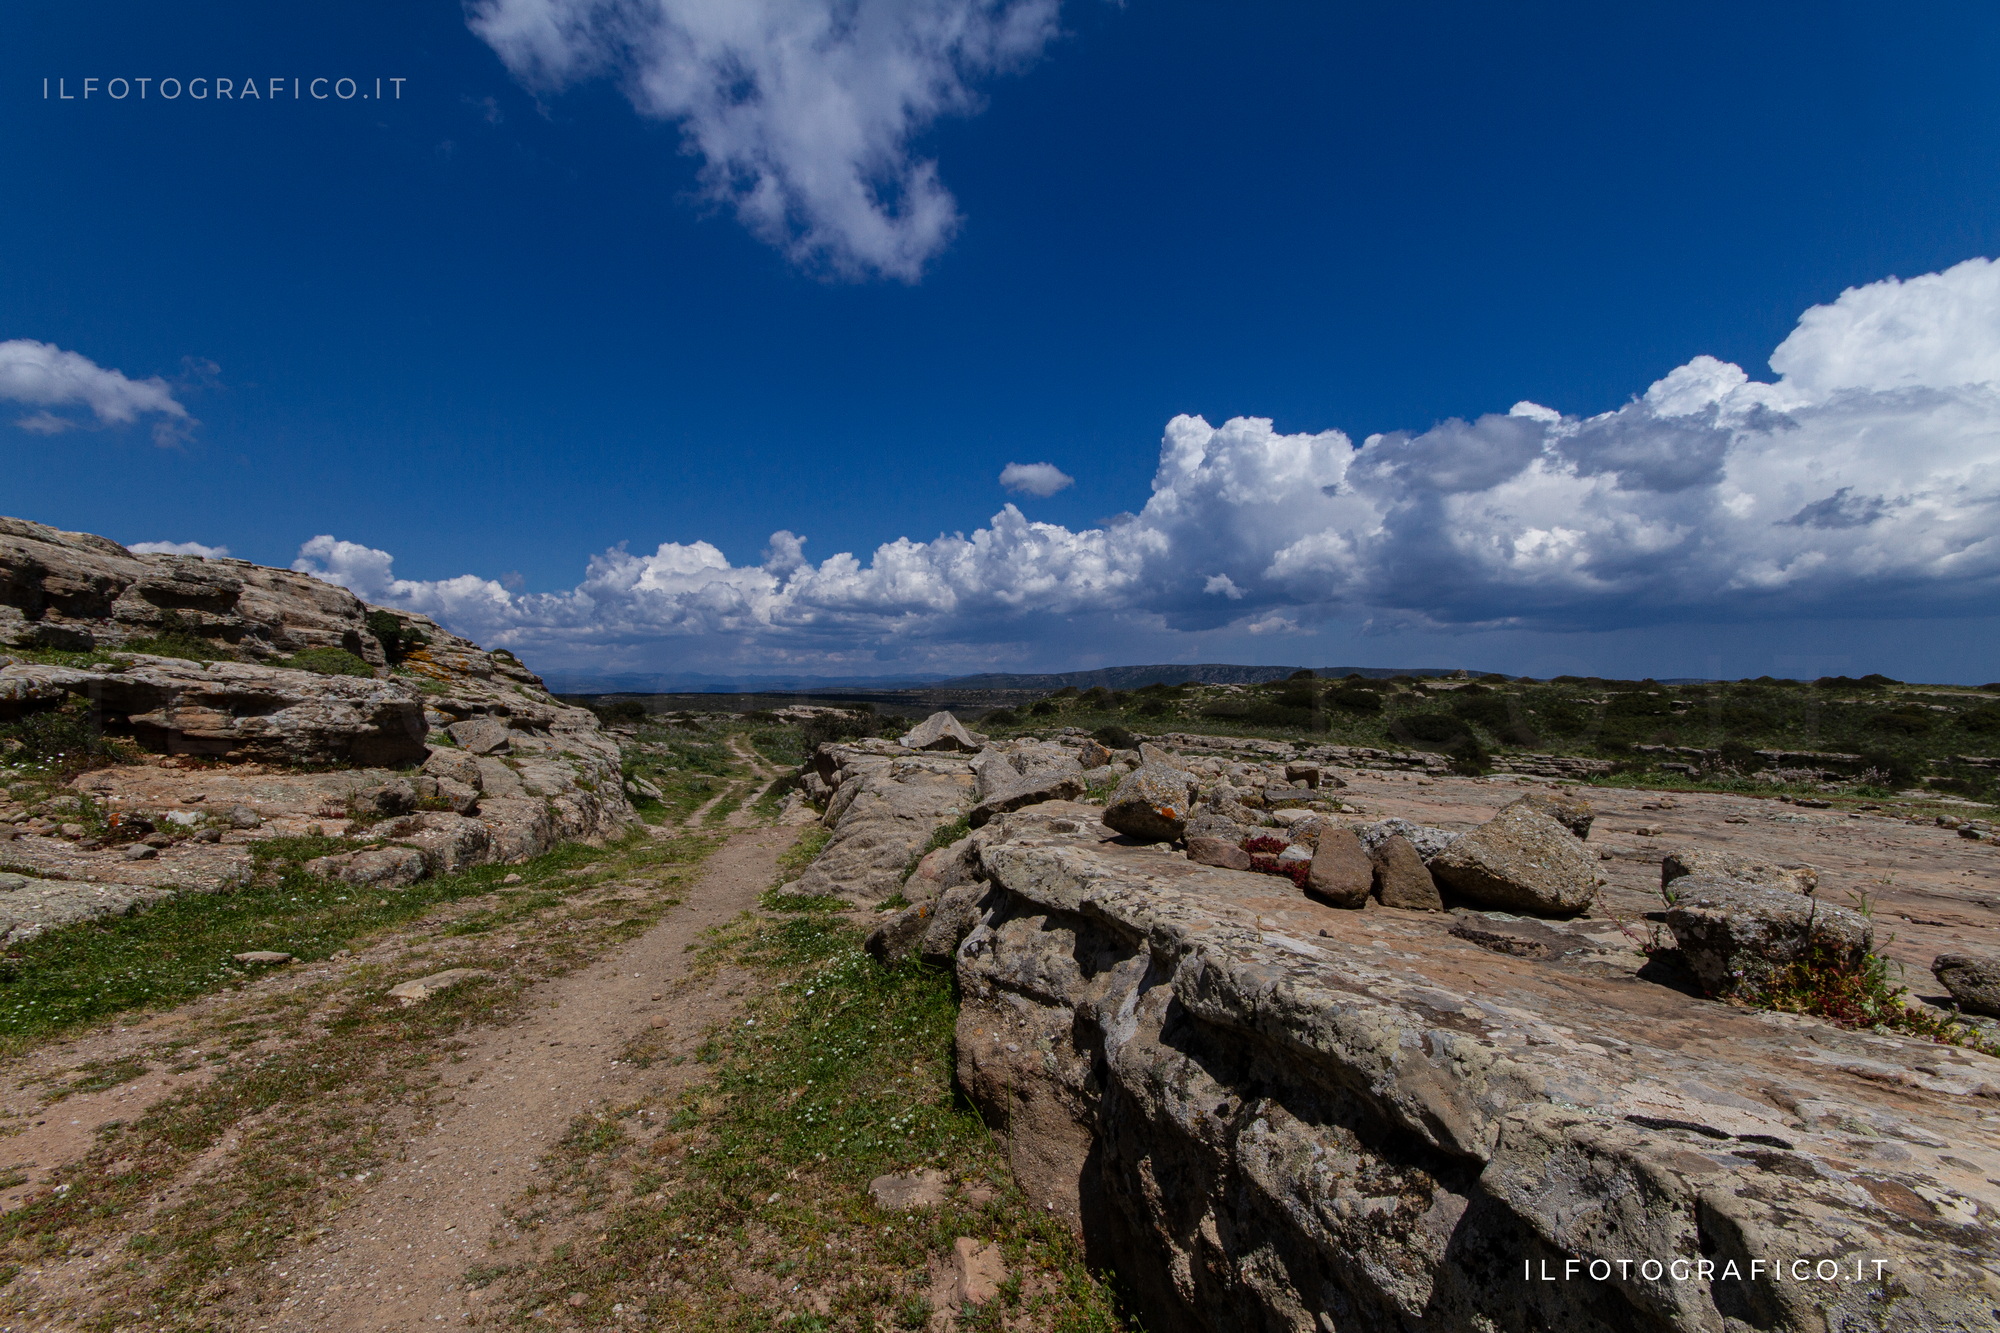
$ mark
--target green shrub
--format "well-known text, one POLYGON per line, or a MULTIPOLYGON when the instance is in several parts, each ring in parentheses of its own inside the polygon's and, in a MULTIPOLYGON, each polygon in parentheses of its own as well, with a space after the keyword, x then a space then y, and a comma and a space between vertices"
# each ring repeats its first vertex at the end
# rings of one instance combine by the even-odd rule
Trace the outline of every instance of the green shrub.
POLYGON ((129 641, 121 647, 123 651, 202 662, 234 659, 237 655, 230 649, 213 641, 182 630, 170 630, 162 634, 129 641))
MULTIPOLYGON (((367 628, 382 646, 386 659, 392 664, 403 661, 414 649, 428 645, 429 637, 426 633, 390 611, 378 608, 370 610, 366 618, 367 628)), ((511 659, 512 655, 504 650, 495 650, 494 655, 511 659)))
POLYGON ((1123 727, 1114 724, 1098 728, 1092 737, 1112 750, 1127 750, 1136 749, 1138 742, 1136 737, 1123 727))
POLYGON ((331 647, 307 648, 274 664, 282 667, 331 676, 373 677, 374 669, 363 659, 345 650, 331 647))

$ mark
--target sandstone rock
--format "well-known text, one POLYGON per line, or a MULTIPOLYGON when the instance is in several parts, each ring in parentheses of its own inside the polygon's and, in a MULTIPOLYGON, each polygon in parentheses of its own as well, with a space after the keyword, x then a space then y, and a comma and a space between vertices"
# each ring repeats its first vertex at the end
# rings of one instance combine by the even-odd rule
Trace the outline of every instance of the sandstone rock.
POLYGON ((1096 739, 1087 739, 1079 746, 1076 757, 1080 768, 1087 771, 1109 766, 1113 758, 1113 752, 1096 739))
POLYGON ((1280 808, 1272 811, 1270 818, 1275 825, 1288 831, 1294 827, 1310 823, 1320 818, 1318 813, 1304 808, 1280 808))
POLYGON ((1290 809, 1304 809, 1322 799, 1309 788, 1287 787, 1268 787, 1261 794, 1263 807, 1275 812, 1290 809))
POLYGON ((1251 858, 1238 841, 1191 834, 1186 839, 1186 851, 1190 860, 1198 864, 1237 870, 1250 870, 1251 858))
POLYGON ((1708 993, 1725 998, 1754 992, 1778 970, 1793 963, 1846 968, 1860 966, 1873 945, 1872 923, 1859 913, 1784 889, 1707 874, 1694 874, 1678 880, 1665 918, 1690 969, 1708 993))
POLYGON ((1588 800, 1581 796, 1567 791, 1553 792, 1535 792, 1521 797, 1511 804, 1536 810, 1558 822, 1580 839, 1587 839, 1595 817, 1594 809, 1588 800))
POLYGON ((917 902, 898 910, 875 926, 864 939, 864 951, 884 966, 897 967, 914 952, 922 938, 933 910, 932 903, 917 902))
POLYGON ((452 724, 445 729, 455 743, 471 754, 480 755, 504 753, 512 748, 513 733, 507 723, 491 717, 477 717, 452 724))
POLYGON ((957 1303, 984 1307, 999 1298, 1001 1285, 1007 1280, 1007 1273, 1000 1247, 992 1242, 981 1242, 969 1237, 958 1237, 954 1243, 953 1259, 954 1271, 954 1296, 957 1303))
POLYGON ((1321 833, 1311 857, 1311 866, 1306 888, 1309 894, 1333 906, 1345 908, 1357 908, 1365 906, 1373 880, 1373 866, 1357 835, 1343 827, 1329 827, 1321 833))
POLYGON ((240 963, 259 965, 276 965, 294 962, 294 956, 288 953, 264 950, 254 950, 233 954, 233 960, 240 963))
POLYGON ((478 759, 461 751, 440 748, 432 751, 420 769, 424 775, 441 780, 447 780, 467 786, 476 793, 481 790, 483 783, 482 771, 478 759))
POLYGON ((328 676, 235 662, 201 663, 137 654, 124 669, 79 669, 18 663, 0 668, 0 710, 6 709, 10 680, 30 689, 53 687, 90 701, 102 710, 107 730, 128 732, 142 747, 161 752, 294 765, 399 765, 420 762, 426 754, 421 704, 416 689, 403 681, 328 676))
POLYGON ((1101 821, 1114 831, 1145 840, 1158 841, 1178 839, 1192 810, 1199 779, 1187 771, 1157 763, 1148 763, 1126 775, 1107 802, 1101 821))
POLYGON ((141 843, 130 845, 124 848, 121 854, 127 861, 135 861, 156 858, 159 854, 159 848, 141 843))
POLYGON ((1249 827, 1211 807, 1197 810, 1184 825, 1183 837, 1191 841, 1197 837, 1219 840, 1236 846, 1249 836, 1249 827))
POLYGON ((1318 788, 1321 781, 1321 770, 1317 764, 1305 763, 1286 763, 1284 770, 1286 782, 1297 782, 1303 780, 1308 788, 1318 788))
POLYGON ((249 806, 238 804, 230 807, 225 816, 232 828, 248 830, 261 827, 264 821, 261 815, 249 806))
POLYGON ((1966 951, 1937 955, 1930 969, 1963 1011, 1989 1016, 2000 1016, 2000 955, 1990 951, 1966 951))
POLYGON ((1696 874, 1706 874, 1752 883, 1758 883, 1810 895, 1817 888, 1818 874, 1816 868, 1804 865, 1784 866, 1731 853, 1704 849, 1684 849, 1668 853, 1661 861, 1661 885, 1663 890, 1677 879, 1696 874))
POLYGON ((355 800, 362 813, 391 817, 407 815, 416 809, 418 798, 416 790, 409 782, 400 779, 363 789, 356 793, 355 800))
POLYGON ((946 890, 937 901, 918 944, 918 958, 928 966, 950 968, 961 943, 977 923, 981 904, 986 894, 986 886, 982 883, 961 885, 946 890))
POLYGON ((423 854, 413 848, 389 847, 345 853, 337 853, 308 861, 304 868, 310 873, 366 887, 399 888, 425 878, 427 868, 423 854))
POLYGON ((1450 933, 1450 921, 1412 913, 1344 912, 1272 893, 1270 877, 1213 869, 1085 832, 1065 839, 1032 807, 979 834, 991 883, 980 921, 958 951, 957 1077, 998 1138, 1030 1205, 1082 1228, 1149 1328, 1164 1330, 1561 1330, 1565 1333, 1691 1333, 1884 1327, 1905 1333, 1983 1328, 1995 1305, 1986 1267, 2000 1251, 2000 1193, 1982 1164, 2000 1145, 1986 1109, 2000 1089, 2000 1060, 1909 1038, 1715 1006, 1634 976, 1643 961, 1612 923, 1484 919, 1495 935, 1544 947, 1518 955, 1450 933), (1696 1280, 1618 1281, 1619 1258, 1747 1263, 1776 1251, 1808 1258, 1861 1252, 1886 1261, 1903 1296, 1886 1319, 1875 1283, 1696 1280), (1535 1274, 1600 1256, 1612 1262, 1611 1280, 1538 1281, 1535 1274))
POLYGON ((950 711, 942 710, 933 714, 901 738, 901 744, 907 748, 917 750, 971 751, 979 748, 977 743, 950 711))
POLYGON ((1386 907, 1425 911, 1443 911, 1443 903, 1434 879, 1414 846, 1401 835, 1393 834, 1379 841, 1370 854, 1373 872, 1373 886, 1376 897, 1386 907))
POLYGON ((886 1212, 894 1212, 938 1208, 946 1201, 948 1182, 942 1171, 927 1168, 912 1173, 880 1175, 871 1180, 867 1188, 877 1208, 886 1212))
POLYGON ((1073 799, 1083 793, 1085 785, 1080 772, 1025 778, 979 802, 969 813, 968 822, 972 828, 982 827, 996 815, 1040 803, 1073 799))
POLYGON ((1464 835, 1446 830, 1417 824, 1407 819, 1392 817, 1361 827, 1358 831, 1364 843, 1371 851, 1390 836, 1401 836, 1415 848, 1426 864, 1443 852, 1464 835))
POLYGON ((834 831, 826 848, 795 884, 795 893, 838 895, 861 904, 879 902, 904 889, 904 870, 941 825, 965 815, 971 806, 974 777, 967 758, 948 752, 912 752, 889 740, 822 745, 814 758, 840 777, 821 822, 834 831))
POLYGON ((1571 915, 1587 908, 1596 895, 1595 861, 1567 828, 1532 807, 1517 803, 1454 843, 1427 863, 1432 876, 1442 886, 1477 904, 1540 915, 1571 915))
POLYGON ((469 968, 455 968, 399 984, 389 989, 386 995, 397 1000, 405 1007, 419 1003, 452 988, 479 980, 490 979, 493 974, 488 970, 469 968))

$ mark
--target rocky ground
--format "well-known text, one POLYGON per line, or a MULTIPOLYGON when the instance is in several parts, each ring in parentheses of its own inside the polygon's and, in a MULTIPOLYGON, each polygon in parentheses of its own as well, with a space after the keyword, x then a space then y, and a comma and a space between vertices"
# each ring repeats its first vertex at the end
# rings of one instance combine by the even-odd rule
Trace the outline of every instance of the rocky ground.
POLYGON ((821 750, 816 766, 834 830, 821 885, 888 908, 870 946, 887 959, 917 955, 954 969, 963 1000, 957 1043, 960 1081, 1004 1138, 1017 1176, 1126 1279, 1149 1328, 1986 1328, 2000 1292, 1999 1060, 1972 1048, 1988 1030, 1974 1018, 1954 1045, 1703 997, 1691 891, 1676 909, 1662 893, 1663 862, 1720 902, 1737 947, 1777 950, 1851 926, 1941 1021, 1954 1004, 1929 973, 1937 953, 1991 948, 1993 845, 1931 820, 1722 795, 1591 789, 1515 776, 1471 778, 1335 765, 1280 743, 1177 736, 1117 754, 1079 736, 895 755, 876 742, 821 750), (1390 832, 1419 843, 1434 879, 1430 911, 1383 906, 1380 849, 1390 832), (1043 793, 979 822, 973 813, 1031 782, 1043 793), (890 897, 890 853, 924 860, 890 897), (1804 1261, 1810 1282, 1772 1275, 1777 1260, 1804 1261), (935 838, 922 839, 918 811, 942 806, 935 838), (1496 908, 1492 878, 1517 880, 1496 908))

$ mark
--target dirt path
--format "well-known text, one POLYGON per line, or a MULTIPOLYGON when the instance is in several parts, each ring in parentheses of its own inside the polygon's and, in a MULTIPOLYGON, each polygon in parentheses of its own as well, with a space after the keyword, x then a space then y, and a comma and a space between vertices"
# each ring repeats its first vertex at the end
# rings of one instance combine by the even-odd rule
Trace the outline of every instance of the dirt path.
POLYGON ((795 836, 794 830, 765 828, 743 833, 715 853, 684 903, 645 935, 581 971, 549 983, 541 1003, 522 1021, 475 1035, 442 1079, 451 1099, 435 1127, 408 1143, 408 1151, 319 1240, 273 1265, 293 1288, 261 1329, 371 1332, 457 1326, 477 1317, 478 1295, 465 1281, 465 1272, 487 1261, 491 1243, 512 1239, 503 1206, 535 1181, 538 1160, 580 1113, 694 1076, 696 1066, 664 1064, 642 1071, 615 1059, 628 1041, 648 1026, 661 1028, 676 1052, 685 1054, 735 1006, 728 976, 657 1002, 688 969, 691 952, 706 931, 752 906, 775 877, 777 857, 795 836))

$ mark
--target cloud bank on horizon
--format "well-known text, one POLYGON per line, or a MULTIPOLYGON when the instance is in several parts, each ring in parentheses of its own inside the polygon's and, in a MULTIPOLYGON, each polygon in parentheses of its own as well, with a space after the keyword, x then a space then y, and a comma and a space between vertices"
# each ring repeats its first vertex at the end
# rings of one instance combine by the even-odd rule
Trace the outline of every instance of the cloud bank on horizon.
POLYGON ((1031 641, 1060 625, 1251 634, 1302 634, 1342 619, 1391 630, 1578 629, 1819 614, 1849 617, 1990 614, 2000 578, 2000 262, 1974 258, 1938 274, 1867 284, 1806 312, 1770 359, 1776 381, 1754 382, 1739 366, 1698 355, 1616 411, 1580 418, 1524 401, 1501 413, 1353 441, 1341 431, 1282 435, 1264 418, 1170 420, 1149 497, 1140 511, 1083 531, 1031 520, 1010 502, 980 531, 883 544, 866 563, 845 552, 812 564, 799 535, 777 532, 761 566, 735 566, 710 542, 667 543, 645 556, 618 547, 590 559, 584 581, 565 593, 519 594, 472 574, 435 582, 395 578, 391 554, 324 535, 305 543, 294 566, 376 601, 426 613, 470 636, 563 663, 587 660, 612 646, 668 645, 679 662, 962 660, 970 645, 1031 641))
POLYGON ((911 138, 942 116, 977 110, 973 79, 1017 68, 1038 55, 1057 32, 1057 0, 618 0, 471 0, 468 23, 526 88, 550 93, 600 76, 614 79, 640 114, 680 124, 684 152, 702 159, 701 185, 710 197, 733 208, 746 228, 799 263, 848 277, 885 276, 914 282, 959 226, 960 215, 933 162, 912 155, 911 138))
POLYGON ((175 397, 166 381, 157 377, 134 381, 117 370, 101 367, 85 355, 26 338, 0 341, 0 400, 39 409, 15 421, 15 426, 35 434, 52 435, 85 426, 131 425, 145 415, 154 418, 154 439, 161 444, 173 443, 193 422, 185 408, 175 397))

